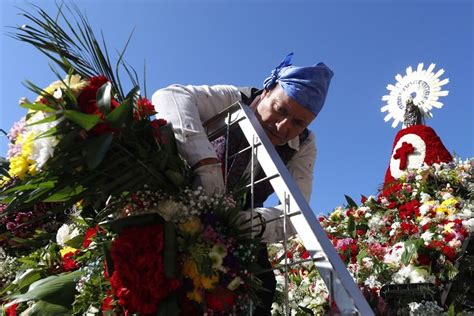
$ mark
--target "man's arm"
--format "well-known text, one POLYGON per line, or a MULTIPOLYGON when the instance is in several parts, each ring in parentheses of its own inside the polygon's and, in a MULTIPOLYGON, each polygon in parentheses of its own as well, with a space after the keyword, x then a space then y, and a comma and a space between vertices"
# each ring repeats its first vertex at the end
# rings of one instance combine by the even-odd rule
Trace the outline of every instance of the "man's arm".
POLYGON ((240 100, 240 94, 236 87, 223 85, 209 86, 189 86, 174 85, 159 90, 153 94, 152 101, 158 114, 156 115, 163 118, 172 123, 177 141, 178 149, 183 156, 188 162, 193 167, 217 162, 217 156, 205 133, 202 123, 230 105, 240 100))
POLYGON ((152 101, 159 116, 172 123, 177 142, 178 149, 181 154, 193 168, 195 175, 193 183, 193 187, 202 186, 206 192, 211 194, 224 192, 224 185, 221 170, 221 165, 218 160, 214 149, 209 141, 202 125, 203 122, 214 116, 221 111, 241 99, 240 93, 236 87, 224 85, 208 86, 189 86, 173 85, 166 88, 156 91, 152 97, 152 101))

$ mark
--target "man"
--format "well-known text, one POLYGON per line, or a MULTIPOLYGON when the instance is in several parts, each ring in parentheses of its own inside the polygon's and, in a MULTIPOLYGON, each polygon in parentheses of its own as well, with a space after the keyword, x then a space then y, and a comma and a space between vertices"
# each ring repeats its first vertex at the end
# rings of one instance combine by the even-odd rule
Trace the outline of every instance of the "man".
MULTIPOLYGON (((290 63, 293 54, 289 54, 264 82, 264 89, 248 88, 239 88, 228 85, 202 86, 187 86, 175 85, 156 91, 151 100, 159 116, 164 118, 173 124, 179 151, 192 167, 196 175, 194 186, 200 185, 209 193, 220 193, 224 191, 224 184, 221 165, 222 147, 217 143, 211 144, 201 124, 234 103, 240 101, 250 106, 254 111, 260 123, 305 197, 309 202, 312 186, 314 161, 316 157, 315 137, 307 128, 316 117, 323 106, 333 72, 323 63, 307 67, 293 67, 290 63)), ((264 242, 275 242, 283 239, 283 224, 281 220, 266 222, 281 215, 282 211, 278 208, 263 208, 263 202, 274 192, 268 182, 255 187, 254 204, 263 228, 261 235, 264 242)), ((270 273, 259 275, 268 291, 260 293, 264 306, 255 310, 255 315, 270 315, 276 281, 274 274, 270 273)), ((242 155, 230 164, 228 185, 233 185, 246 171, 251 155, 242 155)), ((241 131, 233 131, 229 138, 230 155, 248 146, 241 131)), ((268 255, 265 251, 260 254, 259 264, 266 268, 272 267, 268 261, 268 255)), ((296 232, 289 222, 287 233, 293 236, 296 232)), ((264 176, 260 173, 256 179, 264 176)))

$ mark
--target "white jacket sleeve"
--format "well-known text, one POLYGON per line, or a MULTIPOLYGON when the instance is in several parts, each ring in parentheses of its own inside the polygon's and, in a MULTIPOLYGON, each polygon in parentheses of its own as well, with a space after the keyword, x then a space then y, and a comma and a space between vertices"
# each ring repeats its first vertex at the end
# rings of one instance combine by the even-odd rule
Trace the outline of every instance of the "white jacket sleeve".
POLYGON ((218 113, 222 110, 236 102, 241 100, 241 96, 239 91, 236 87, 228 85, 202 86, 192 86, 172 85, 166 88, 162 89, 155 92, 152 97, 152 102, 158 112, 157 117, 163 118, 172 123, 177 142, 178 150, 188 162, 192 166, 201 160, 207 158, 216 158, 216 154, 207 137, 202 124, 204 122, 218 113))

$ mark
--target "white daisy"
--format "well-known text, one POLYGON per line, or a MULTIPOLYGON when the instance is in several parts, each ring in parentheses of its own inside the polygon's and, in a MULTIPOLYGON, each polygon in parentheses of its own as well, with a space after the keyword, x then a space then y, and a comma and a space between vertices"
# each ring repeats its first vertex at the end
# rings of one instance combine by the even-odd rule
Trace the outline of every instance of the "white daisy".
POLYGON ((438 70, 436 73, 432 73, 436 64, 431 64, 425 71, 423 68, 423 63, 420 63, 414 72, 410 65, 406 70, 406 75, 404 76, 397 74, 395 78, 397 82, 395 85, 389 84, 387 87, 391 94, 382 96, 382 100, 388 102, 381 108, 381 112, 388 112, 384 119, 386 122, 393 119, 392 127, 396 127, 399 123, 404 121, 404 117, 407 100, 412 99, 414 104, 417 106, 424 117, 432 117, 431 108, 441 108, 444 104, 438 101, 439 97, 447 96, 449 91, 445 90, 441 90, 441 87, 449 82, 449 79, 440 80, 440 76, 445 73, 443 69, 438 70))

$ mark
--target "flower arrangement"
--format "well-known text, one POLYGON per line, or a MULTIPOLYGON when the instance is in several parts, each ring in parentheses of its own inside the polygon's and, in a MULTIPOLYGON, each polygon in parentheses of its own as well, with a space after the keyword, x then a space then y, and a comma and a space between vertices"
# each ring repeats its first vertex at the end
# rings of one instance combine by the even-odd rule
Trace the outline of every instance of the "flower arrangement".
MULTIPOLYGON (((362 288, 369 302, 380 315, 387 312, 387 304, 380 296, 380 290, 387 284, 431 283, 441 291, 445 290, 456 275, 458 270, 457 263, 470 236, 474 231, 474 205, 473 201, 474 183, 473 179, 474 164, 472 160, 455 160, 449 163, 436 164, 406 171, 401 177, 382 190, 377 197, 362 197, 361 205, 357 205, 351 198, 347 197, 348 207, 339 207, 327 216, 320 217, 320 222, 353 277, 362 288)), ((294 266, 289 272, 289 282, 290 304, 291 308, 302 313, 308 309, 317 313, 330 307, 326 298, 329 294, 319 285, 322 281, 311 264, 306 263, 300 266, 294 266)), ((292 258, 304 259, 305 249, 298 240, 292 240, 285 255, 282 248, 274 248, 274 266, 292 258)), ((284 290, 284 278, 278 277, 280 291, 284 290)), ((280 300, 277 307, 284 303, 280 300)))
POLYGON ((123 51, 113 72, 106 47, 101 47, 86 19, 78 10, 73 11, 78 18, 74 28, 59 6, 58 19, 53 19, 38 6, 35 14, 23 13, 32 24, 18 28, 12 36, 37 48, 68 74, 64 77, 55 72, 59 80, 42 89, 27 81, 27 86, 38 96, 33 103, 23 97, 19 104, 28 110, 27 114, 11 128, 9 136, 11 142, 6 161, 2 161, 0 192, 0 301, 6 314, 153 314, 162 315, 239 314, 251 308, 250 300, 257 302, 255 292, 260 286, 259 279, 252 274, 259 268, 253 264, 261 241, 252 237, 250 229, 241 226, 240 206, 229 196, 206 196, 201 189, 193 190, 187 189, 192 177, 191 169, 178 153, 171 126, 164 120, 155 117, 154 107, 146 97, 141 95, 136 74, 123 60, 123 51), (126 71, 132 84, 131 91, 125 94, 121 84, 119 68, 126 71), (59 25, 60 17, 67 21, 67 31, 59 25))

